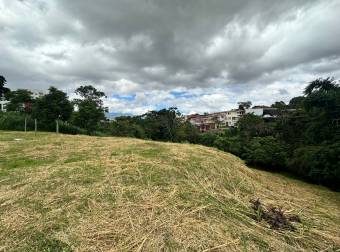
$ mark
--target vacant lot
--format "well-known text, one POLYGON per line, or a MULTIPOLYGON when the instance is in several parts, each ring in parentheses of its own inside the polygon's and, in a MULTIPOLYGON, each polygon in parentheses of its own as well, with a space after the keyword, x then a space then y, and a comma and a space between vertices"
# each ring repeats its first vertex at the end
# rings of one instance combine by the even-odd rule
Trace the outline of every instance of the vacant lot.
POLYGON ((43 133, 38 133, 0 132, 0 251, 160 251, 265 251, 270 250, 291 251, 312 250, 335 251, 340 248, 340 194, 323 188, 279 175, 247 168, 241 160, 232 155, 208 148, 194 145, 162 143, 123 138, 105 138, 59 135, 43 133), (258 222, 251 217, 254 212, 249 201, 258 198, 266 205, 283 206, 287 213, 297 215, 301 218, 301 223, 293 223, 295 231, 271 229, 266 221, 258 222))

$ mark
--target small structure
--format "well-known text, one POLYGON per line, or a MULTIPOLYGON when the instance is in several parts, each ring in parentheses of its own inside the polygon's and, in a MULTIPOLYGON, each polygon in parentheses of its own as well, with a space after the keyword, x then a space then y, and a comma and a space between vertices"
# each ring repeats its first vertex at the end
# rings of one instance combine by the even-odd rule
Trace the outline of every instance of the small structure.
POLYGON ((0 111, 2 112, 6 112, 6 106, 8 102, 9 104, 9 101, 6 101, 4 95, 2 95, 2 97, 0 99, 0 111))
POLYGON ((279 112, 280 111, 276 108, 274 108, 266 106, 255 106, 253 107, 245 110, 246 115, 247 114, 255 114, 253 115, 259 116, 265 118, 274 118, 278 116, 279 112))

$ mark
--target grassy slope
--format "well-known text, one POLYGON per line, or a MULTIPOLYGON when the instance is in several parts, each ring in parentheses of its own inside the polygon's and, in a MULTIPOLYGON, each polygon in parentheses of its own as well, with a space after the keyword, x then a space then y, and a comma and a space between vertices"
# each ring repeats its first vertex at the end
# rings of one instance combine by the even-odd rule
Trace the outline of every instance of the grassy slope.
POLYGON ((31 251, 66 251, 70 250, 93 251, 121 250, 126 251, 174 250, 239 251, 274 250, 286 251, 303 250, 335 250, 340 248, 340 194, 279 175, 247 168, 241 160, 232 155, 212 149, 199 146, 183 144, 172 144, 121 138, 101 138, 82 136, 71 136, 40 133, 35 137, 33 133, 0 132, 0 250, 31 251), (247 216, 251 211, 249 204, 250 198, 260 198, 266 204, 282 205, 290 212, 298 214, 302 217, 302 224, 294 224, 297 228, 296 232, 281 232, 269 229, 266 223, 257 223, 247 216), (25 141, 14 141, 14 138, 23 138, 25 141))

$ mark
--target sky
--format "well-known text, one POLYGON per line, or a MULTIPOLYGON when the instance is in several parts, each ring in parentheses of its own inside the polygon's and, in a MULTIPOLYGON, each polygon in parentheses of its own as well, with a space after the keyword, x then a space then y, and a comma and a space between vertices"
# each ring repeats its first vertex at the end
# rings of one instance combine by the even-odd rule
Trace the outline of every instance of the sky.
POLYGON ((275 101, 289 101, 292 97, 301 95, 306 85, 315 78, 332 76, 340 80, 340 0, 95 0, 0 0, 0 72, 7 80, 10 89, 24 88, 36 91, 45 91, 52 85, 66 91, 71 99, 77 86, 90 84, 107 93, 105 104, 112 113, 127 114, 141 114, 150 110, 174 106, 185 114, 221 111, 237 107, 237 102, 250 100, 255 105, 271 104, 275 101))

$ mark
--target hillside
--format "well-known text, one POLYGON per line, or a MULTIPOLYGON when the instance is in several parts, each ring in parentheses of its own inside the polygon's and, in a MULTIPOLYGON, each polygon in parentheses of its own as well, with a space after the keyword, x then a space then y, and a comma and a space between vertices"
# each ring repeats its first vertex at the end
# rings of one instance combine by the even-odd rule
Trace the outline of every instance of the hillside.
POLYGON ((161 250, 172 251, 176 250, 199 251, 255 251, 278 250, 282 251, 313 250, 335 251, 340 248, 340 194, 318 186, 312 185, 280 175, 248 168, 235 156, 212 149, 196 145, 163 143, 124 138, 103 138, 83 136, 74 136, 39 133, 36 137, 33 133, 7 132, 0 131, 0 251, 109 251, 154 251, 161 250), (288 213, 299 215, 302 223, 293 223, 296 231, 271 229, 266 221, 257 222, 251 216, 254 212, 249 201, 258 198, 266 205, 284 206, 288 213))

